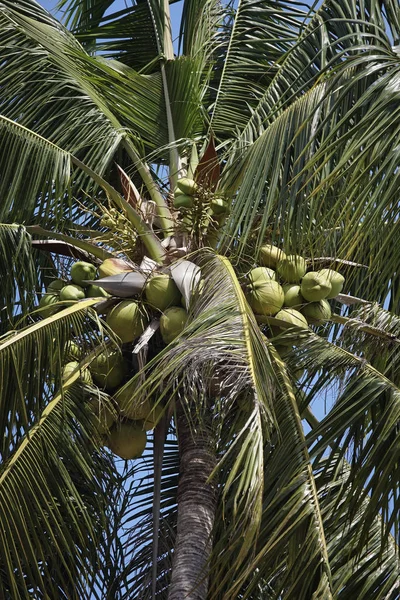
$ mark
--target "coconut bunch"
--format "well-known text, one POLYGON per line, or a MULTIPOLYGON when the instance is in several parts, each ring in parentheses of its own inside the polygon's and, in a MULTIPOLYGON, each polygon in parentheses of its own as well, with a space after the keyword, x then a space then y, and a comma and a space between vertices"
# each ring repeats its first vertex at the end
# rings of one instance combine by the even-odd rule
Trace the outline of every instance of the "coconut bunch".
POLYGON ((307 271, 307 263, 303 256, 295 255, 287 255, 278 247, 271 245, 265 245, 260 249, 259 258, 260 265, 249 272, 247 278, 247 297, 250 305, 256 315, 269 316, 305 329, 310 324, 320 324, 331 318, 331 309, 329 301, 341 293, 345 280, 341 274, 334 270, 325 268, 317 271, 307 271))
MULTIPOLYGON (((90 263, 82 261, 77 261, 71 266, 70 273, 70 279, 66 281, 62 279, 54 279, 48 286, 45 294, 42 295, 39 303, 40 313, 43 318, 50 316, 61 309, 60 302, 68 302, 80 300, 86 298, 93 298, 97 297, 102 298, 110 296, 104 289, 88 282, 97 279, 97 267, 90 263)), ((101 272, 100 266, 100 277, 104 276, 101 272)), ((107 259, 110 260, 119 260, 117 259, 107 259)))
POLYGON ((173 201, 174 208, 180 211, 185 219, 191 224, 198 214, 202 212, 201 208, 204 208, 204 215, 199 214, 205 228, 211 223, 218 227, 223 223, 229 211, 229 204, 225 199, 206 190, 192 179, 186 177, 178 179, 174 192, 173 201))

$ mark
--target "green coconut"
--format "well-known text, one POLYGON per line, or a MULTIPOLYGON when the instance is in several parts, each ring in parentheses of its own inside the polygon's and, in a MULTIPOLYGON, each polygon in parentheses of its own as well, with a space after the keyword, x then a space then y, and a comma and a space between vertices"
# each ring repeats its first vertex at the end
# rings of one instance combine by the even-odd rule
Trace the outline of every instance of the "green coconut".
POLYGON ((283 306, 284 298, 284 293, 282 288, 278 282, 271 280, 267 281, 263 279, 260 279, 253 282, 249 287, 248 300, 252 308, 256 314, 271 316, 275 315, 283 306))
POLYGON ((285 296, 284 301, 284 307, 293 307, 300 306, 306 302, 301 294, 300 285, 294 284, 283 284, 283 288, 285 296))
POLYGON ((211 201, 210 205, 212 212, 213 215, 223 215, 227 213, 228 209, 228 204, 224 199, 220 198, 213 198, 211 201))
POLYGON ((92 284, 85 288, 86 296, 88 298, 107 297, 111 296, 102 288, 98 286, 92 284))
POLYGON ((79 300, 85 297, 85 293, 84 289, 80 286, 75 284, 69 284, 62 289, 60 293, 60 301, 74 301, 79 300))
POLYGON ((306 300, 310 302, 315 302, 327 298, 331 290, 331 285, 328 279, 320 272, 316 272, 312 271, 305 274, 301 282, 301 294, 306 300))
POLYGON ((137 380, 129 382, 114 393, 114 398, 124 416, 133 420, 145 420, 151 411, 151 405, 149 399, 141 399, 137 394, 137 389, 140 384, 137 380))
POLYGON ((115 425, 110 432, 108 440, 108 445, 112 452, 121 458, 127 460, 140 457, 143 453, 146 446, 147 440, 146 432, 137 424, 132 422, 125 422, 120 424, 115 425))
POLYGON ((331 309, 329 304, 326 299, 324 299, 317 302, 312 302, 303 306, 301 313, 307 318, 308 323, 313 324, 318 324, 330 319, 331 317, 331 309))
POLYGON ((164 411, 164 407, 160 404, 158 404, 152 408, 150 412, 147 416, 143 423, 143 428, 147 431, 152 430, 155 428, 159 421, 164 411))
MULTIPOLYGON (((121 273, 126 272, 132 271, 132 267, 122 259, 114 258, 108 258, 100 265, 99 270, 99 277, 102 278, 121 273)), ((95 279, 94 278, 89 279, 95 279)))
MULTIPOLYGON (((63 369, 62 376, 64 380, 67 380, 72 374, 75 370, 80 368, 78 361, 71 361, 66 364, 63 369)), ((82 382, 89 384, 93 384, 92 378, 90 372, 86 369, 82 369, 79 374, 79 377, 82 382)))
POLYGON ((96 278, 96 274, 97 270, 93 264, 86 262, 82 261, 78 261, 72 265, 70 275, 71 273, 71 278, 74 284, 82 287, 86 287, 90 284, 84 282, 84 280, 92 280, 96 278))
POLYGON ((113 352, 105 351, 97 356, 91 363, 89 368, 95 382, 99 387, 103 387, 109 390, 115 389, 117 387, 121 384, 127 373, 126 364, 121 354, 117 352, 113 352))
POLYGON ((187 208, 189 209, 193 207, 193 200, 194 202, 193 196, 188 195, 184 194, 174 195, 174 202, 173 200, 174 207, 178 209, 183 208, 187 208))
POLYGON ((168 274, 160 273, 151 277, 147 282, 145 288, 145 295, 149 304, 158 310, 163 311, 170 306, 179 304, 181 296, 181 294, 174 281, 168 274))
POLYGON ((330 269, 322 269, 318 272, 321 274, 328 280, 331 285, 331 290, 326 298, 328 299, 335 298, 339 294, 340 294, 342 290, 344 285, 345 279, 341 274, 334 270, 330 269))
POLYGON ((65 288, 66 282, 60 279, 55 279, 47 286, 47 291, 52 293, 57 292, 58 292, 63 289, 64 286, 65 288))
POLYGON ((68 341, 67 341, 64 347, 64 352, 66 359, 80 360, 82 355, 81 348, 74 341, 70 340, 68 341))
POLYGON ((273 269, 265 267, 257 267, 253 269, 248 273, 248 279, 252 282, 256 281, 261 279, 267 281, 273 280, 276 281, 276 273, 273 269))
POLYGON ((53 307, 52 305, 56 304, 59 300, 58 294, 44 294, 41 298, 39 302, 39 308, 41 309, 40 314, 43 318, 47 318, 59 310, 59 307, 53 307))
POLYGON ((95 398, 90 400, 90 407, 93 413, 93 420, 100 434, 106 434, 110 429, 115 422, 117 418, 117 414, 108 407, 104 403, 100 402, 95 398))
POLYGON ((259 261, 262 266, 276 268, 278 262, 286 258, 286 254, 282 250, 275 246, 269 244, 264 246, 260 248, 259 255, 259 261))
POLYGON ((289 255, 284 258, 280 260, 277 266, 277 270, 281 278, 286 282, 290 283, 294 283, 299 282, 306 272, 307 267, 306 262, 304 258, 298 255, 289 255))
POLYGON ((183 330, 185 326, 188 315, 184 308, 176 307, 175 306, 166 310, 160 319, 160 329, 161 335, 165 344, 169 344, 177 337, 178 337, 183 330))
POLYGON ((187 178, 180 178, 177 182, 177 186, 185 195, 192 196, 194 195, 198 187, 196 183, 193 179, 187 178))
POLYGON ((148 322, 143 311, 137 302, 133 300, 126 300, 117 304, 108 314, 106 318, 106 322, 108 325, 121 340, 124 343, 131 342, 137 337, 142 334, 148 322))
POLYGON ((304 328, 303 327, 307 328, 308 324, 307 319, 298 311, 292 308, 286 308, 279 311, 275 316, 276 319, 279 319, 293 325, 304 328))

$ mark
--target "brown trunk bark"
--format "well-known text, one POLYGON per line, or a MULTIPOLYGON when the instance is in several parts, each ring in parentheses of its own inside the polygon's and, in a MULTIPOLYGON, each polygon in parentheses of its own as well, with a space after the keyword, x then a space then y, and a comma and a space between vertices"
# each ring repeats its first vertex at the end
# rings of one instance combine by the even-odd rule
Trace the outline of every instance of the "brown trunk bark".
POLYGON ((181 462, 178 489, 178 510, 177 533, 174 555, 171 582, 169 591, 168 600, 206 600, 208 588, 209 559, 212 546, 212 533, 215 515, 217 492, 217 485, 215 480, 208 484, 207 481, 216 464, 216 459, 210 431, 204 426, 195 431, 191 430, 182 409, 178 409, 178 431, 181 462))

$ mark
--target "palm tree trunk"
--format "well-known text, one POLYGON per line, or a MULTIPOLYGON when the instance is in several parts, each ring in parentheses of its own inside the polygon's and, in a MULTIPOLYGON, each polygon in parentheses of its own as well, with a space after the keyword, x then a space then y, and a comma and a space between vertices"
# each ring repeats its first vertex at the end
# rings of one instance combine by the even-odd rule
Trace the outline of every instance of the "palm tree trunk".
POLYGON ((177 534, 175 546, 171 581, 168 600, 206 600, 208 588, 208 562, 212 546, 212 533, 215 516, 217 493, 217 484, 214 477, 211 483, 207 481, 215 466, 216 462, 215 451, 213 451, 213 440, 210 429, 203 425, 194 431, 193 423, 190 428, 182 408, 178 408, 178 434, 181 460, 180 477, 178 488, 178 511, 177 534))

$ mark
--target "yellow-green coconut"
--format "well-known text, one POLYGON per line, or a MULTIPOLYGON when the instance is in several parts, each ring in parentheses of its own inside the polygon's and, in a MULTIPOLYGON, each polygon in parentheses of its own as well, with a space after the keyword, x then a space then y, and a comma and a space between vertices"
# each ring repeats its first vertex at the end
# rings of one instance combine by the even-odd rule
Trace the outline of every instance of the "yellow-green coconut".
POLYGON ((117 352, 105 351, 97 356, 91 363, 89 368, 94 381, 98 386, 106 388, 108 390, 113 390, 121 384, 127 373, 126 364, 121 354, 117 352))
POLYGON ((143 333, 148 321, 142 309, 136 301, 132 300, 126 300, 117 304, 107 315, 106 322, 108 325, 121 340, 124 343, 131 342, 137 337, 143 333))
POLYGON ((213 215, 223 215, 227 213, 228 211, 228 203, 222 198, 213 198, 211 201, 210 205, 212 212, 213 215))
POLYGON ((108 258, 100 265, 99 270, 99 277, 102 278, 121 273, 126 272, 132 271, 132 267, 122 259, 114 258, 108 258))
POLYGON ((248 273, 248 279, 252 282, 262 279, 266 281, 272 280, 276 281, 276 273, 273 269, 265 267, 257 267, 253 269, 248 273))
POLYGON ((330 319, 331 315, 331 309, 328 300, 324 299, 317 302, 312 302, 302 307, 302 313, 310 324, 318 324, 330 319))
POLYGON ((284 300, 284 293, 282 288, 278 282, 272 280, 268 281, 260 279, 255 281, 249 286, 248 299, 250 305, 256 314, 269 316, 273 316, 282 308, 284 300))
POLYGON ((137 424, 133 422, 126 422, 114 425, 110 432, 108 444, 113 453, 123 459, 127 460, 140 457, 143 453, 146 446, 147 440, 146 432, 137 424))
POLYGON ((165 344, 169 344, 177 337, 178 337, 183 330, 185 326, 188 314, 184 308, 174 306, 166 310, 160 318, 160 329, 161 335, 165 344))
POLYGON ((179 194, 174 196, 174 207, 178 209, 183 208, 187 208, 189 209, 193 207, 193 196, 188 195, 184 194, 179 194))
POLYGON ((52 293, 59 292, 66 284, 66 282, 60 279, 55 279, 48 285, 47 290, 48 292, 52 293))
POLYGON ((306 262, 304 258, 298 255, 289 255, 284 258, 280 260, 277 266, 277 270, 281 278, 286 282, 290 283, 294 283, 299 282, 306 272, 307 267, 306 262))
MULTIPOLYGON (((79 369, 79 361, 70 361, 64 366, 62 375, 64 380, 69 379, 74 372, 79 369)), ((92 384, 92 378, 90 372, 86 369, 82 369, 79 373, 79 378, 83 382, 88 384, 92 384)))
POLYGON ((279 311, 275 316, 276 319, 279 319, 295 326, 303 328, 308 328, 308 323, 306 317, 298 311, 292 308, 286 308, 279 311))
POLYGON ((193 179, 187 178, 180 178, 177 182, 177 186, 179 190, 180 190, 185 194, 189 196, 193 196, 195 193, 198 187, 196 183, 193 179))
POLYGON ((284 307, 296 307, 300 306, 306 302, 301 294, 300 285, 291 283, 282 285, 284 292, 284 307))
POLYGON ((90 400, 90 407, 93 413, 93 420, 100 434, 104 434, 108 432, 116 420, 118 415, 109 407, 95 398, 90 400))
POLYGON ((56 304, 59 300, 58 294, 44 294, 41 298, 39 302, 39 308, 41 309, 40 314, 43 318, 47 318, 59 310, 59 307, 53 307, 52 305, 56 304))
POLYGON ((96 274, 97 270, 95 266, 90 263, 82 261, 78 261, 72 265, 71 270, 71 278, 74 284, 82 287, 86 287, 90 284, 85 283, 84 280, 92 280, 96 278, 96 274))
POLYGON ((277 247, 273 245, 268 244, 261 247, 259 253, 259 263, 263 266, 273 268, 277 267, 278 262, 286 258, 286 254, 282 250, 277 247))
POLYGON ((328 279, 320 272, 312 271, 305 274, 301 282, 301 294, 306 300, 310 302, 315 302, 327 298, 331 290, 331 285, 328 279))
POLYGON ((335 298, 339 294, 340 294, 342 290, 344 285, 345 279, 341 274, 334 270, 330 269, 322 269, 318 272, 321 274, 328 280, 331 285, 331 290, 326 298, 328 299, 335 298))
POLYGON ((163 311, 170 306, 179 304, 180 302, 181 294, 174 281, 168 274, 160 273, 152 276, 147 282, 145 288, 145 295, 148 302, 151 306, 161 311, 163 311))
POLYGON ((69 284, 64 287, 60 292, 60 297, 59 295, 61 301, 74 301, 79 300, 85 297, 85 293, 84 289, 80 286, 76 284, 69 284))
POLYGON ((107 297, 111 297, 110 296, 104 289, 99 286, 98 286, 91 284, 85 290, 87 299, 88 298, 107 297))
POLYGON ((164 411, 164 407, 160 404, 158 404, 152 408, 150 412, 147 416, 143 423, 143 428, 147 431, 152 430, 155 428, 159 421, 164 411))
POLYGON ((77 343, 71 340, 70 340, 68 341, 67 341, 64 347, 64 354, 67 359, 78 360, 80 360, 82 354, 81 349, 77 343))
POLYGON ((123 416, 133 420, 145 420, 151 410, 151 405, 149 400, 147 399, 140 398, 137 393, 139 382, 136 380, 128 382, 128 383, 114 393, 114 400, 117 402, 123 416))

